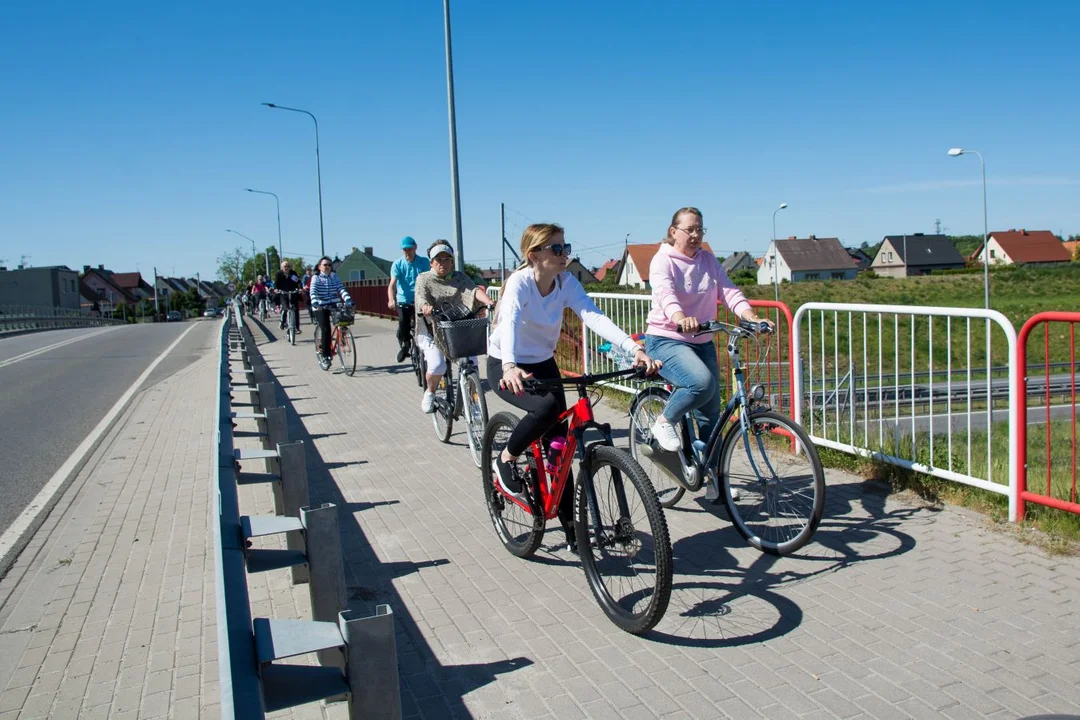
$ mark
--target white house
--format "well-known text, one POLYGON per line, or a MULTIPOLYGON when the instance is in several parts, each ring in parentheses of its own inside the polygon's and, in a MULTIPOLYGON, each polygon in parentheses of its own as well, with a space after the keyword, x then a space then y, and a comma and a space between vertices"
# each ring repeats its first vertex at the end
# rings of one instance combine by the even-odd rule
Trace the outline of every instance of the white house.
POLYGON ((856 278, 858 269, 851 257, 837 238, 819 238, 811 234, 807 239, 790 238, 772 241, 758 270, 757 281, 760 286, 786 281, 790 282, 847 279, 856 278))
MULTIPOLYGON (((1072 255, 1062 242, 1050 231, 1011 230, 991 233, 988 244, 991 265, 1033 264, 1047 264, 1066 263, 1071 261, 1072 255)), ((981 262, 985 262, 983 246, 972 255, 981 262)))

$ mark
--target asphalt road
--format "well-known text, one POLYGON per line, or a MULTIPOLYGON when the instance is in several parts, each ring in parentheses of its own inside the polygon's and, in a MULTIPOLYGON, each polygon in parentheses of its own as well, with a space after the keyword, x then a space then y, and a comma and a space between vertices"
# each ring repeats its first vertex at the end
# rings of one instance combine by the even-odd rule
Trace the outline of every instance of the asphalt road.
POLYGON ((144 390, 195 361, 213 347, 220 321, 196 320, 183 322, 50 331, 0 339, 0 487, 0 533, 4 532, 127 389, 158 356, 195 322, 196 326, 142 384, 144 390))

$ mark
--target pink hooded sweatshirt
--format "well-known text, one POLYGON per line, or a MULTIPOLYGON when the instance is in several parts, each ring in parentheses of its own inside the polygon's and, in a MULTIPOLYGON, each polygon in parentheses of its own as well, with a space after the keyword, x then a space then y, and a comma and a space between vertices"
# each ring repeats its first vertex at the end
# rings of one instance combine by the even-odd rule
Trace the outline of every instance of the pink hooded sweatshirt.
POLYGON ((652 306, 649 312, 647 334, 670 338, 697 344, 713 342, 713 335, 707 334, 696 337, 680 332, 671 318, 678 310, 703 322, 718 319, 717 303, 719 299, 738 317, 750 306, 744 295, 731 281, 716 257, 700 248, 695 257, 690 258, 675 250, 671 244, 663 242, 650 264, 649 279, 652 289, 652 306))

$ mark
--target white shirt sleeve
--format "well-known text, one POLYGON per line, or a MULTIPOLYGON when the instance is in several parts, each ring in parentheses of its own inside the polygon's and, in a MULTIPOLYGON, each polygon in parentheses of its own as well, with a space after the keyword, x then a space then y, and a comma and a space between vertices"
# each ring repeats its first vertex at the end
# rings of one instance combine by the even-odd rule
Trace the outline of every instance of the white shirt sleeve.
POLYGON ((503 363, 517 362, 518 325, 520 325, 523 305, 522 296, 523 285, 520 273, 516 273, 508 278, 500 302, 498 323, 502 334, 502 341, 499 345, 503 363))
POLYGON ((562 276, 566 296, 566 306, 574 310, 588 328, 606 340, 619 347, 624 353, 633 356, 640 346, 599 309, 588 295, 578 280, 568 273, 562 276))

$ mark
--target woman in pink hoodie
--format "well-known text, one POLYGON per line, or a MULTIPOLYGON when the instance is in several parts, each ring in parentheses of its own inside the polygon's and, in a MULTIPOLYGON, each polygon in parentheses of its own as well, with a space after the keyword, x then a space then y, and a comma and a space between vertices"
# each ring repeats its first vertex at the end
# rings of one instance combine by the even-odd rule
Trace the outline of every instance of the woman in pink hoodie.
POLYGON ((652 306, 649 314, 645 345, 647 354, 663 363, 660 375, 676 386, 664 410, 652 427, 652 434, 663 449, 673 452, 681 448, 681 439, 674 426, 687 412, 696 411, 700 438, 707 439, 719 416, 721 402, 718 379, 719 367, 712 333, 696 337, 692 335, 702 323, 718 319, 718 301, 722 301, 738 318, 757 322, 761 321, 743 294, 731 281, 715 256, 700 249, 706 232, 701 212, 692 206, 675 212, 664 241, 650 264, 649 279, 652 289, 652 306))

